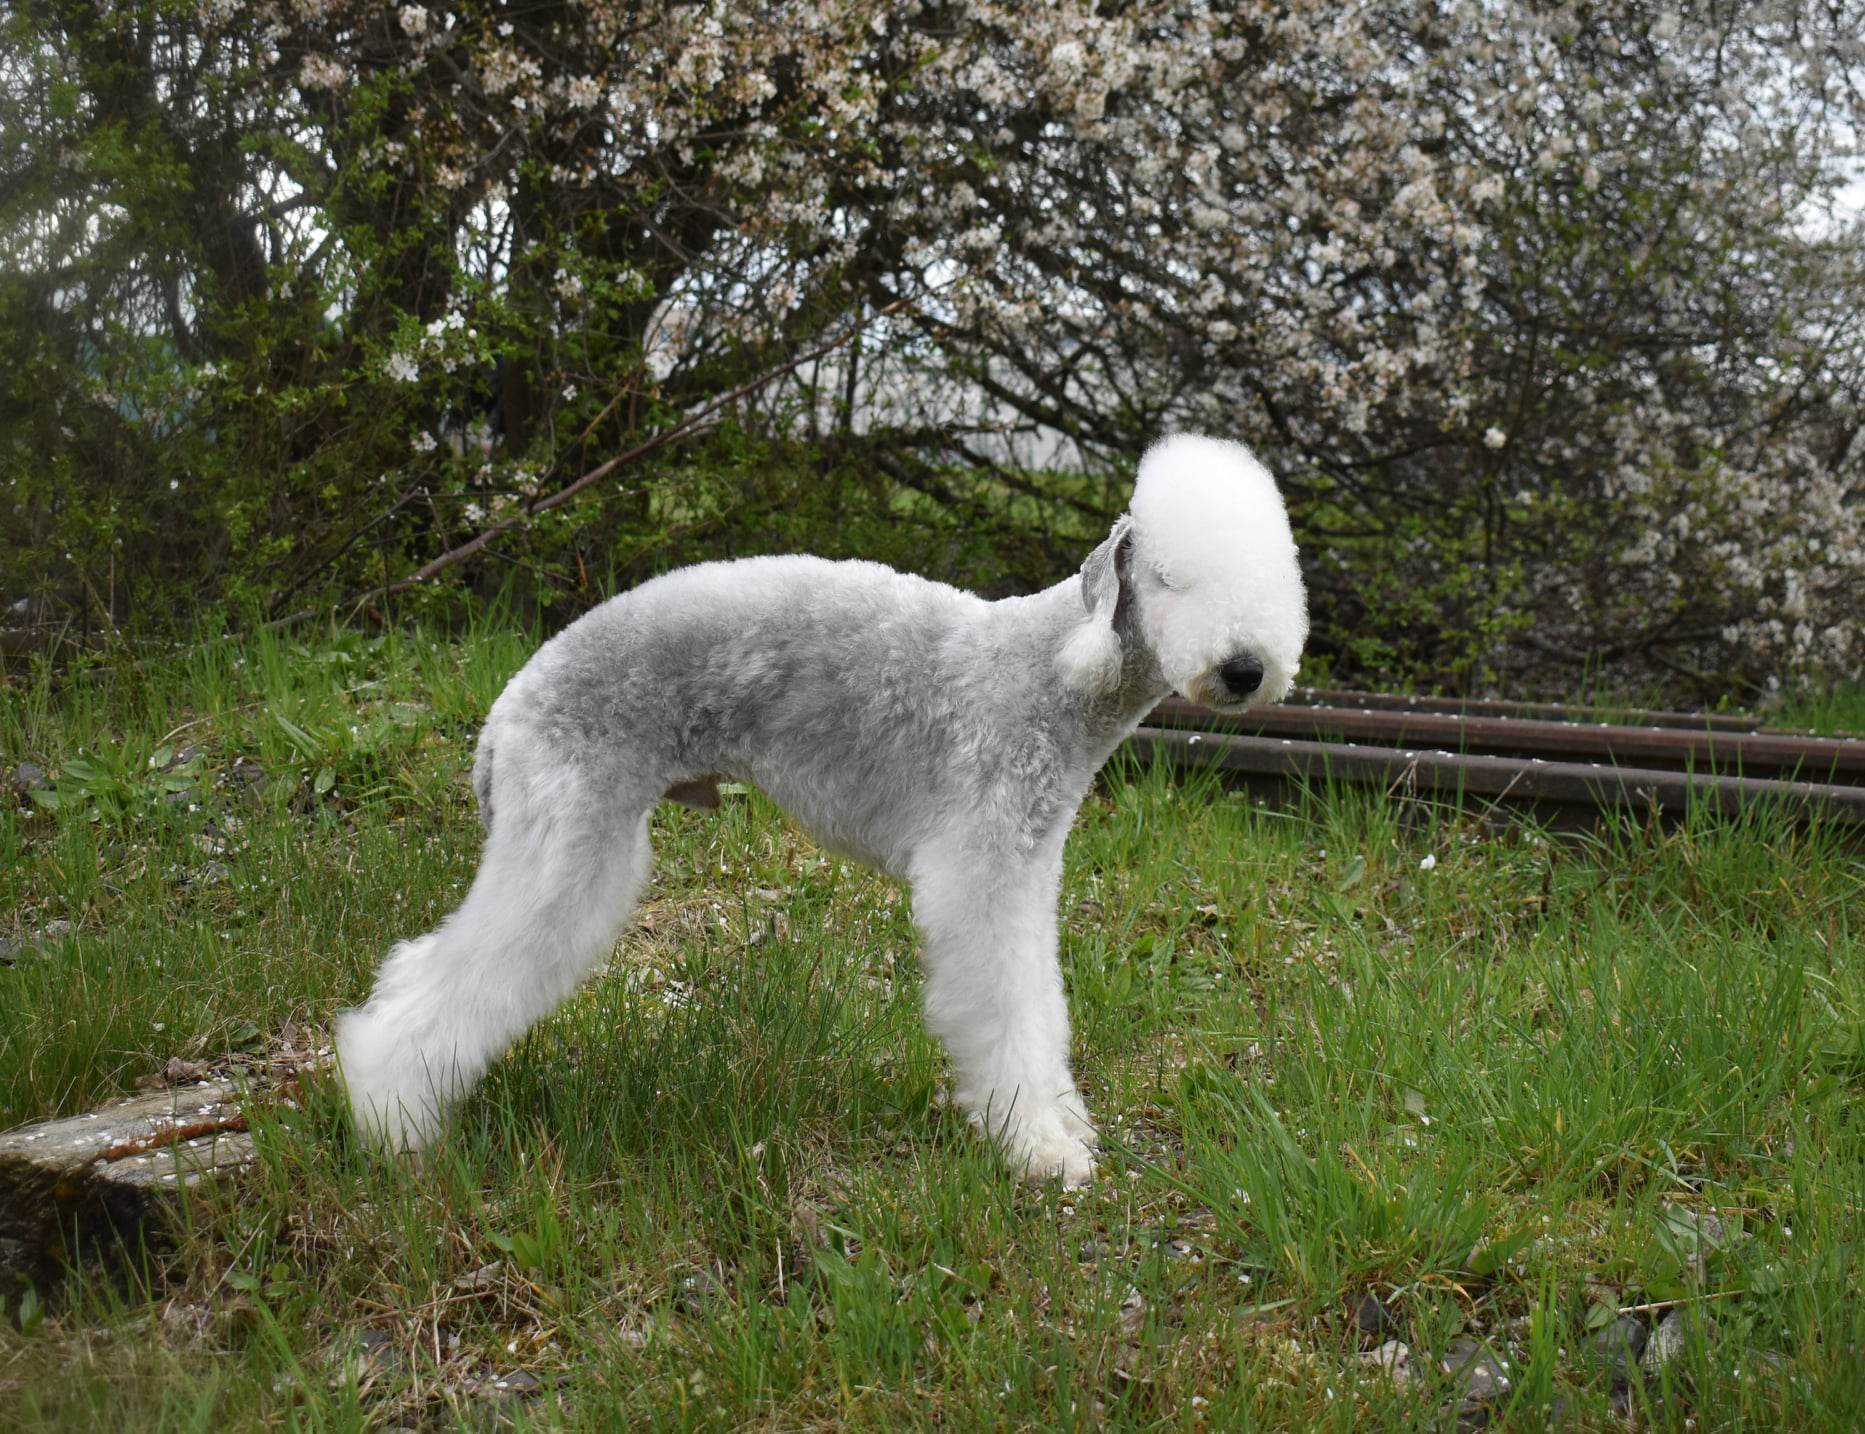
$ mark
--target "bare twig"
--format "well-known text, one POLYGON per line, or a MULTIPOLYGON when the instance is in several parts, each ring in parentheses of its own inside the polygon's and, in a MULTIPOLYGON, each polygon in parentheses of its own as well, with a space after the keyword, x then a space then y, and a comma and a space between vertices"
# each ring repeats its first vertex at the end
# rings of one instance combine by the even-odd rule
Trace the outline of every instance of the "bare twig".
POLYGON ((1743 1289, 1726 1289, 1696 1295, 1641 1303, 1618 1307, 1617 1313, 1622 1316, 1657 1312, 1718 1299, 1729 1298, 1748 1293, 1743 1289))
POLYGON ((330 569, 361 538, 392 518, 411 501, 425 491, 425 484, 417 484, 398 496, 391 506, 353 530, 329 555, 290 584, 275 601, 280 605, 321 574, 330 569))
POLYGON ((160 1127, 147 1135, 113 1144, 90 1158, 94 1161, 110 1162, 169 1146, 180 1144, 212 1134, 245 1132, 249 1129, 245 1115, 237 1110, 225 1116, 187 1123, 173 1122, 160 1127))

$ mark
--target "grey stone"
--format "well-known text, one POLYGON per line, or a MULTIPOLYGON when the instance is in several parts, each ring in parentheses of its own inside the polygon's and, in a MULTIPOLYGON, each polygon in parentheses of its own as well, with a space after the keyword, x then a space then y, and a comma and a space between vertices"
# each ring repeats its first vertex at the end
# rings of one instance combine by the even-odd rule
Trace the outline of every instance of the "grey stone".
POLYGON ((675 1303, 684 1313, 693 1314, 698 1312, 722 1292, 722 1285, 711 1273, 703 1269, 698 1269, 681 1276, 676 1283, 675 1303))
POLYGON ((9 784, 16 793, 23 797, 32 791, 46 788, 49 784, 46 771, 34 763, 22 762, 15 766, 9 776, 9 784))
POLYGON ((331 1383, 337 1385, 349 1380, 360 1384, 385 1375, 405 1372, 408 1366, 387 1332, 372 1327, 364 1329, 352 1339, 339 1338, 331 1347, 329 1361, 337 1368, 331 1383))
POLYGON ((1487 1403, 1509 1393, 1514 1384, 1506 1371, 1503 1361, 1486 1354, 1470 1364, 1464 1374, 1464 1396, 1466 1400, 1487 1403))
POLYGON ((1613 1322, 1588 1336, 1583 1347, 1588 1357, 1610 1370, 1615 1380, 1628 1381, 1637 1375, 1640 1358, 1648 1343, 1649 1333, 1643 1322, 1631 1316, 1621 1316, 1613 1322))
POLYGON ((250 803, 257 803, 263 799, 267 790, 268 774, 263 766, 242 758, 222 770, 215 779, 215 786, 235 796, 243 797, 250 803))
POLYGON ((1439 1357, 1438 1362, 1441 1373, 1454 1374, 1459 1372, 1482 1354, 1484 1349, 1482 1341, 1465 1336, 1454 1339, 1439 1357))
POLYGON ((1409 1380, 1411 1351, 1406 1344, 1395 1339, 1386 1342, 1376 1349, 1362 1354, 1359 1358, 1362 1364, 1381 1370, 1396 1383, 1403 1384, 1409 1380))
POLYGON ((1675 1360, 1685 1347, 1694 1332, 1700 1331, 1704 1339, 1715 1338, 1716 1322, 1707 1315, 1691 1307, 1681 1307, 1666 1314, 1652 1333, 1641 1360, 1641 1366, 1647 1373, 1653 1373, 1675 1360))
POLYGON ((25 951, 23 943, 12 938, 0 937, 0 967, 12 966, 25 951))
POLYGON ((1487 1425, 1490 1405, 1506 1401, 1513 1389, 1513 1380, 1507 1369, 1507 1361, 1492 1353, 1479 1341, 1465 1337, 1453 1341, 1438 1361, 1439 1370, 1453 1379, 1458 1386, 1457 1413, 1460 1427, 1479 1428, 1487 1425))
POLYGON ((1363 1335, 1374 1338, 1382 1338, 1396 1330, 1397 1322, 1390 1310, 1375 1293, 1369 1291, 1361 1299, 1355 1309, 1355 1324, 1363 1335))

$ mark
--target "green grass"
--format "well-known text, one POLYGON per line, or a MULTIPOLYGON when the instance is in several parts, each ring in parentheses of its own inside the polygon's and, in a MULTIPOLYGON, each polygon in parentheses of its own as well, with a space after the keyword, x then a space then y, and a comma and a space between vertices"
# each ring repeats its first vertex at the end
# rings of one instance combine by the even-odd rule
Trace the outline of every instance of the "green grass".
POLYGON ((1791 728, 1803 727, 1820 733, 1865 736, 1865 685, 1837 686, 1791 698, 1769 714, 1771 723, 1791 728))
MULTIPOLYGON (((497 1067, 443 1146, 419 1167, 356 1152, 327 1083, 256 1121, 261 1160, 246 1179, 190 1196, 176 1243, 119 1269, 2 1293, 0 1401, 20 1428, 445 1427, 494 1423, 576 1428, 1449 1428, 1450 1381, 1425 1369, 1402 1386, 1364 1368, 1352 1310, 1372 1291, 1401 1319, 1417 1365, 1460 1334, 1491 1341, 1517 1375, 1501 1424, 1535 1429, 1558 1398, 1569 1428, 1616 1428, 1607 1376, 1581 1353, 1586 1333, 1620 1305, 1698 1301, 1717 1327, 1637 1398, 1649 1428, 1856 1427, 1865 1419, 1860 1243, 1865 1227, 1865 856, 1826 831, 1698 818, 1671 832, 1625 823, 1584 841, 1483 827, 1452 811, 1335 792, 1278 812, 1207 784, 1121 769, 1089 800, 1068 852, 1063 941, 1082 1083, 1108 1147, 1097 1185, 1069 1193, 1017 1183, 942 1101, 943 1060, 918 1029, 915 943, 904 892, 810 845, 755 795, 708 815, 668 806, 656 814, 657 873, 639 920, 603 974, 497 1067), (492 1378, 533 1377, 536 1393, 496 1395, 492 1378), (1696 1220, 1714 1210, 1730 1233, 1712 1246, 1696 1220)), ((56 807, 0 806, 0 934, 27 943, 0 972, 0 1125, 84 1109, 178 1057, 214 1063, 359 1000, 386 946, 431 925, 464 890, 479 841, 466 778, 473 724, 531 644, 493 625, 451 643, 406 636, 207 644, 178 659, 7 688, 0 751, 59 777, 56 807), (239 758, 259 771, 217 783, 239 758)))

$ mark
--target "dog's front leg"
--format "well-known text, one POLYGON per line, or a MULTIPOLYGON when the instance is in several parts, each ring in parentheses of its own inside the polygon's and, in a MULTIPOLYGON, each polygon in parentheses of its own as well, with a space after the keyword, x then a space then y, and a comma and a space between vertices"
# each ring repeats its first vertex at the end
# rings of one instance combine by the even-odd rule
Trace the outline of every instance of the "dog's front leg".
POLYGON ((923 935, 927 1023, 951 1053, 957 1077, 956 1097, 974 1123, 1002 1144, 1013 1163, 1033 1180, 1061 1176, 1067 1186, 1083 1184, 1093 1176, 1095 1135, 1070 1073, 1068 1013, 1057 956, 1057 905, 1061 866, 1059 834, 1052 848, 1034 857, 986 862, 975 849, 948 861, 933 853, 914 865, 914 918, 923 935))

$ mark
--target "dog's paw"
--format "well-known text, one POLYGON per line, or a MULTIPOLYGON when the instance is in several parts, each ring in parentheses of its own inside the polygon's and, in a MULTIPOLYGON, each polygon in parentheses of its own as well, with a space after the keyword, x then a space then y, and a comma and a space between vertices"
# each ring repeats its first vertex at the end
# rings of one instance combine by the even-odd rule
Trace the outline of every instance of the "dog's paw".
POLYGON ((1098 1151, 1098 1134, 1084 1113, 1078 1097, 1072 1096, 1057 1105, 1064 1128, 1088 1146, 1091 1151, 1098 1151))
POLYGON ((337 1065, 350 1103, 353 1128, 367 1146, 390 1153, 419 1151, 431 1142, 439 1130, 444 1106, 425 1070, 412 1060, 406 1047, 365 1008, 341 1013, 336 1024, 337 1065))
POLYGON ((1065 1104, 1060 1104, 1025 1123, 1010 1136, 1009 1142, 1013 1159, 1020 1159, 1025 1178, 1038 1184, 1059 1177, 1065 1189, 1076 1188, 1091 1183, 1095 1172, 1096 1135, 1094 1129, 1080 1113, 1065 1104))

